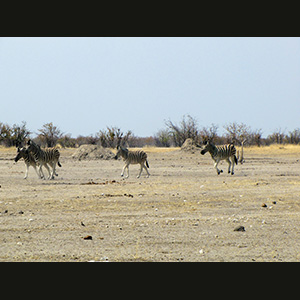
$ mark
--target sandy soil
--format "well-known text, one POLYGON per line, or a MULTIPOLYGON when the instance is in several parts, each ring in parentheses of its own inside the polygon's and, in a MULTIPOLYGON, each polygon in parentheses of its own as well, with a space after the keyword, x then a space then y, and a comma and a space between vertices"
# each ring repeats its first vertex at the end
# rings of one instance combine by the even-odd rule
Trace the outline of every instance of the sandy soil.
POLYGON ((77 161, 71 158, 75 149, 60 149, 62 168, 57 168, 58 177, 51 181, 38 179, 34 169, 30 168, 28 179, 24 180, 25 166, 23 160, 16 163, 12 160, 17 152, 15 148, 0 148, 0 261, 185 261, 300 261, 300 176, 300 146, 273 146, 260 148, 245 148, 245 164, 236 166, 234 176, 227 174, 227 162, 220 163, 225 173, 217 176, 209 154, 203 156, 198 152, 193 154, 176 149, 144 148, 148 155, 151 177, 146 179, 144 171, 140 179, 135 178, 140 168, 136 165, 130 165, 130 176, 127 180, 120 177, 123 161, 117 160, 77 161), (239 226, 244 226, 245 231, 233 231, 239 226), (89 235, 92 239, 83 239, 89 235))

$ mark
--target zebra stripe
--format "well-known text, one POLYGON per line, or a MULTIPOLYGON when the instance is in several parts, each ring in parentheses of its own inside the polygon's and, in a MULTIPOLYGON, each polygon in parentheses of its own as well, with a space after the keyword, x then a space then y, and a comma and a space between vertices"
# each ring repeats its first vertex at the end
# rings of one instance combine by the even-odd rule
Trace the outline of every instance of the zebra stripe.
POLYGON ((58 150, 59 149, 53 148, 41 149, 39 145, 35 144, 32 140, 29 140, 27 144, 30 146, 27 149, 33 156, 36 162, 39 163, 39 168, 41 172, 42 165, 43 166, 48 167, 47 164, 49 164, 52 168, 52 173, 49 172, 49 176, 48 179, 54 179, 56 164, 56 162, 60 168, 62 166, 61 165, 59 161, 60 154, 58 150))
POLYGON ((127 167, 127 174, 126 178, 130 177, 129 176, 129 165, 132 164, 140 164, 140 171, 137 177, 138 178, 139 178, 142 172, 143 168, 145 169, 147 173, 147 177, 151 176, 148 170, 149 166, 147 159, 147 154, 143 151, 130 151, 127 149, 121 146, 120 146, 116 149, 118 149, 116 156, 113 158, 117 159, 121 156, 125 162, 125 164, 122 170, 121 175, 122 176, 124 176, 124 172, 127 167), (146 167, 145 165, 146 162, 146 167))
POLYGON ((238 162, 235 153, 236 155, 236 149, 234 145, 232 144, 225 145, 216 147, 211 141, 205 141, 204 144, 205 146, 201 153, 203 156, 206 152, 210 153, 212 158, 215 162, 214 166, 216 170, 218 175, 222 172, 224 171, 217 168, 219 162, 222 160, 226 160, 228 163, 228 173, 234 174, 234 164, 238 164, 238 162), (232 168, 230 172, 230 169, 230 168, 232 164, 232 168))

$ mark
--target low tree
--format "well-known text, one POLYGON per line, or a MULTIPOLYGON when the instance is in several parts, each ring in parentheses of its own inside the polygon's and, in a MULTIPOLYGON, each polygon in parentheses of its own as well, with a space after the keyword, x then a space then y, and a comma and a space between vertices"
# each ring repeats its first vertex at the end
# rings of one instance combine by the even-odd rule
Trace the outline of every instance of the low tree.
POLYGON ((286 134, 285 140, 286 138, 287 143, 294 144, 299 144, 300 142, 300 129, 298 128, 294 129, 294 130, 289 132, 287 136, 286 134))
POLYGON ((284 130, 283 132, 281 128, 278 129, 277 129, 270 135, 269 135, 267 139, 272 143, 282 144, 284 141, 285 135, 284 130))
POLYGON ((162 129, 157 132, 155 136, 155 142, 156 146, 161 147, 170 147, 171 145, 171 137, 169 132, 168 129, 162 129))
POLYGON ((98 134, 97 132, 97 136, 99 140, 99 142, 102 147, 106 147, 115 148, 117 145, 120 139, 122 139, 122 143, 127 143, 129 138, 132 136, 132 132, 130 130, 125 133, 125 136, 121 129, 117 127, 108 127, 104 130, 100 130, 98 134))
POLYGON ((17 146, 18 147, 23 145, 26 138, 27 139, 31 133, 27 128, 26 126, 26 122, 24 120, 21 125, 14 124, 12 127, 11 132, 11 142, 13 146, 17 146))
POLYGON ((52 122, 51 122, 43 125, 42 129, 38 129, 38 130, 40 133, 37 138, 37 139, 40 143, 40 144, 44 145, 48 147, 54 147, 59 139, 61 138, 63 134, 60 129, 56 126, 54 126, 52 122))
POLYGON ((227 132, 226 134, 227 142, 237 142, 240 144, 244 139, 248 139, 251 132, 251 128, 243 123, 238 124, 240 123, 232 122, 234 123, 230 123, 224 126, 224 128, 227 132))
POLYGON ((8 124, 0 123, 0 142, 3 146, 4 145, 8 147, 11 146, 11 128, 8 124))
POLYGON ((16 146, 18 147, 23 145, 25 140, 32 133, 27 129, 26 124, 24 120, 21 125, 15 124, 12 127, 7 124, 0 123, 0 144, 2 144, 8 147, 12 146, 16 146))
POLYGON ((253 145, 253 144, 259 147, 261 146, 262 142, 262 129, 256 129, 258 130, 251 131, 251 132, 248 137, 249 140, 247 140, 248 144, 253 145))
POLYGON ((219 143, 216 141, 218 138, 217 132, 218 130, 218 125, 215 125, 213 122, 210 127, 202 127, 202 131, 201 129, 200 134, 202 141, 209 139, 215 142, 215 143, 219 143))
POLYGON ((197 120, 189 115, 186 116, 188 117, 183 116, 181 121, 178 125, 174 123, 170 120, 165 122, 165 124, 167 127, 168 132, 174 145, 174 146, 181 147, 187 138, 191 138, 196 143, 200 143, 201 137, 199 133, 198 125, 197 124, 197 120))

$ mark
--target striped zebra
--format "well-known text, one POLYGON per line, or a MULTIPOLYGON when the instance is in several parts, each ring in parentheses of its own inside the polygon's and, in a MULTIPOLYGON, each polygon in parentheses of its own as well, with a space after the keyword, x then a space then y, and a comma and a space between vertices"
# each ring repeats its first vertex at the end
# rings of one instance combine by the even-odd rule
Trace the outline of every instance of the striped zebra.
POLYGON ((56 165, 57 163, 60 168, 62 166, 61 165, 59 161, 60 154, 58 150, 59 149, 53 148, 41 149, 39 145, 35 144, 32 140, 30 140, 26 143, 30 146, 27 149, 33 156, 35 160, 39 165, 39 171, 41 172, 42 165, 43 166, 48 167, 47 164, 49 164, 52 168, 52 173, 49 172, 49 176, 48 179, 54 179, 56 165))
POLYGON ((222 160, 226 160, 228 163, 228 173, 234 174, 234 164, 238 164, 238 161, 236 155, 236 149, 234 145, 232 144, 225 145, 216 147, 210 140, 203 143, 205 146, 201 153, 203 156, 206 152, 210 153, 212 158, 215 162, 214 166, 216 170, 218 175, 222 172, 224 171, 217 168, 219 162, 222 160), (231 172, 230 169, 231 165, 232 167, 231 172))
POLYGON ((25 180, 28 176, 28 171, 30 166, 32 166, 35 170, 39 178, 41 178, 41 174, 43 178, 44 177, 43 173, 39 174, 37 168, 37 164, 32 154, 28 152, 29 151, 25 148, 19 148, 18 146, 17 151, 17 155, 14 160, 16 162, 17 162, 22 158, 23 158, 26 166, 26 170, 24 178, 25 180))
POLYGON ((129 165, 132 164, 140 164, 140 171, 137 177, 138 178, 139 178, 142 172, 143 168, 146 170, 147 174, 147 179, 150 175, 150 174, 148 170, 149 166, 147 159, 147 154, 143 151, 130 151, 122 146, 118 146, 117 148, 118 150, 114 158, 117 159, 121 156, 125 162, 125 164, 122 170, 121 175, 123 178, 125 169, 127 168, 127 174, 126 178, 130 177, 129 176, 129 165), (145 165, 146 162, 146 167, 145 165))
MULTIPOLYGON (((32 154, 24 147, 20 148, 18 146, 17 151, 17 155, 14 160, 16 162, 17 162, 22 158, 23 158, 26 166, 26 170, 25 174, 24 179, 27 179, 28 175, 28 171, 30 166, 32 166, 35 170, 39 178, 44 178, 44 175, 42 169, 41 169, 40 173, 38 172, 37 167, 38 165, 35 160, 32 154)), ((47 164, 45 166, 48 171, 50 177, 50 170, 47 164)), ((56 176, 58 175, 56 174, 55 174, 56 176)))

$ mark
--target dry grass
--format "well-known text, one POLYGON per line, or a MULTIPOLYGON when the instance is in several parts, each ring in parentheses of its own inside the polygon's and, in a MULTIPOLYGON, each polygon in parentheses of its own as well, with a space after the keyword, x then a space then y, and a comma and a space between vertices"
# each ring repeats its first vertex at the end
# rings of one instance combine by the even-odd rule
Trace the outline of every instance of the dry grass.
MULTIPOLYGON (((130 179, 121 179, 120 173, 124 163, 115 160, 103 161, 75 161, 70 157, 76 149, 60 149, 62 168, 56 168, 59 175, 54 181, 39 180, 33 169, 30 169, 28 180, 23 179, 25 168, 23 161, 15 163, 11 160, 16 154, 16 148, 0 148, 0 261, 195 261, 299 261, 300 234, 297 225, 300 215, 299 146, 276 146, 266 147, 244 147, 245 164, 236 166, 234 176, 224 173, 217 177, 210 155, 193 154, 174 148, 142 148, 148 155, 151 176, 148 180, 143 172, 140 180, 135 177, 138 173, 139 166, 130 166, 130 179), (233 228, 241 224, 246 228, 246 232, 234 232, 233 228), (91 235, 93 240, 83 240, 86 235, 91 235), (261 207, 264 202, 268 207, 261 207)), ((223 161, 220 166, 226 171, 227 164, 223 161)))
MULTIPOLYGON (((275 145, 265 146, 260 147, 254 146, 244 147, 244 152, 250 154, 256 154, 271 155, 275 154, 276 155, 291 155, 300 154, 300 145, 281 145, 273 144, 275 145)), ((240 149, 240 146, 236 148, 240 149)))

